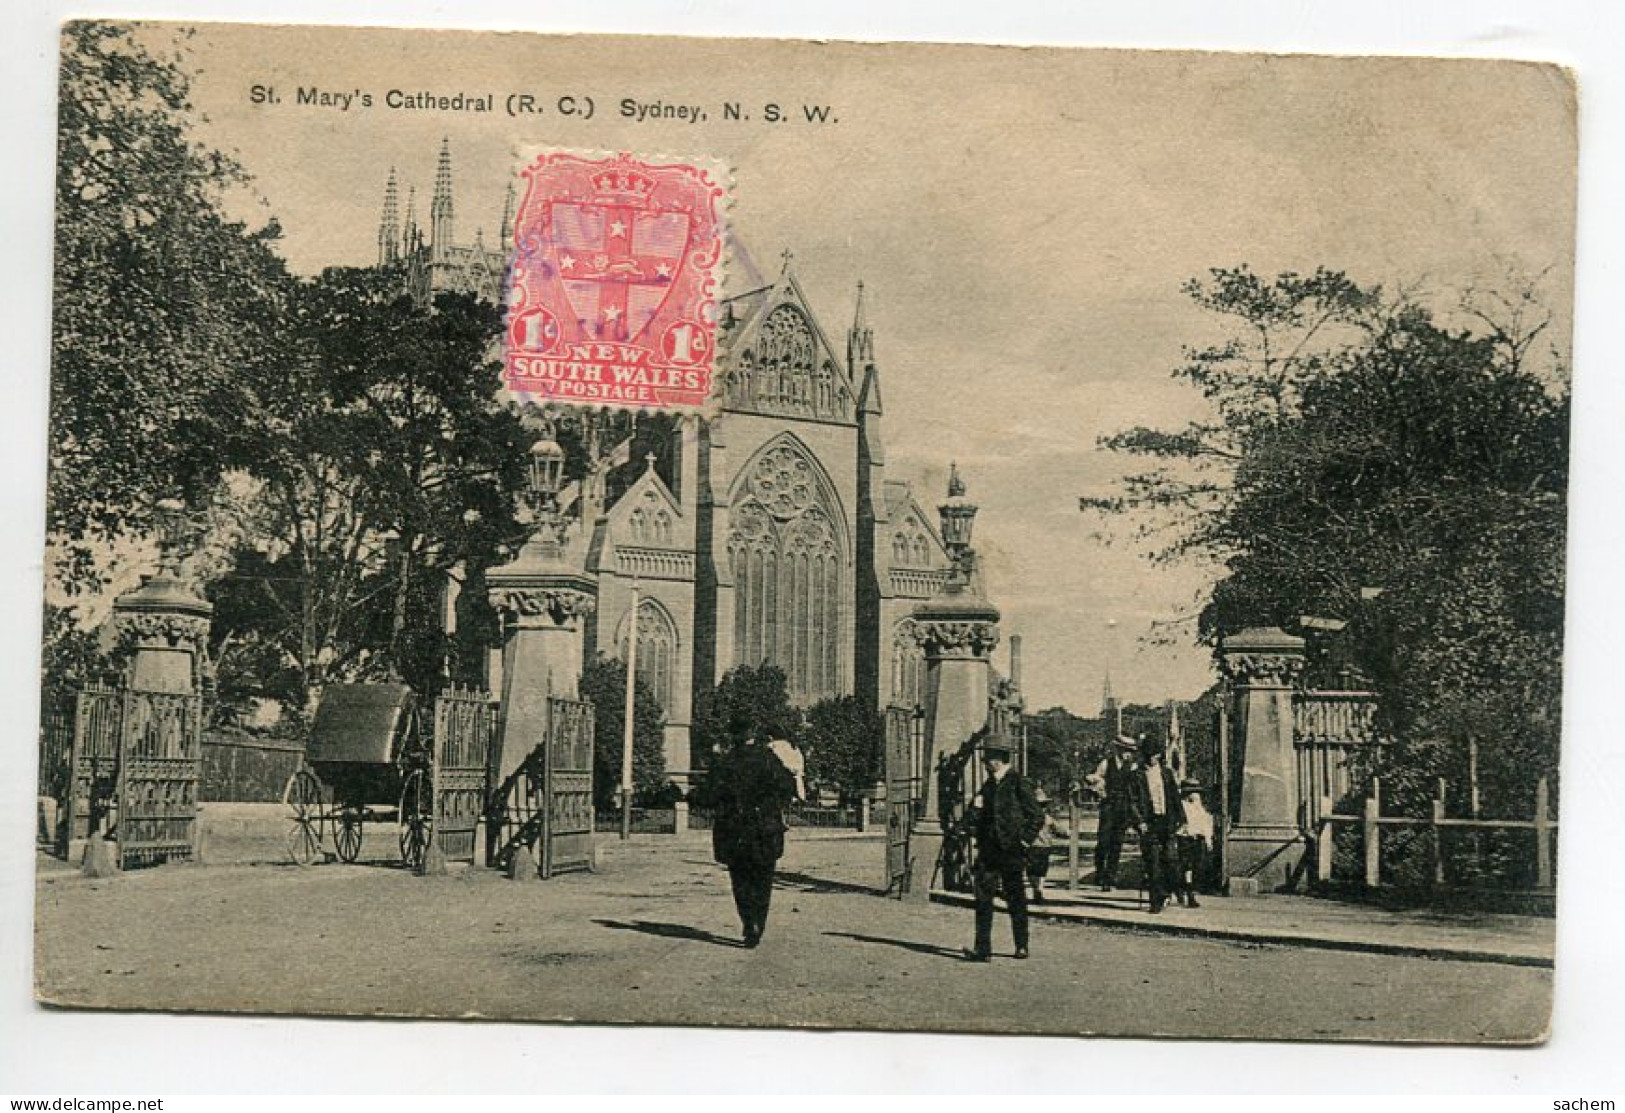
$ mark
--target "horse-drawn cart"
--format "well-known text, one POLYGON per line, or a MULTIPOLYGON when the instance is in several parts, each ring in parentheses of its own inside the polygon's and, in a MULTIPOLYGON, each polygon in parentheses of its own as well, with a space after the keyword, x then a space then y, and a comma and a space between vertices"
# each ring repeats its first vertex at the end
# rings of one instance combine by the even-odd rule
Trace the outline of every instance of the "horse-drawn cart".
POLYGON ((415 694, 404 683, 334 684, 324 694, 312 727, 304 761, 287 782, 283 798, 293 815, 286 848, 294 862, 305 866, 327 855, 329 844, 339 860, 352 863, 359 857, 367 825, 390 822, 397 827, 400 858, 409 868, 420 869, 434 830, 435 798, 433 741, 422 728, 415 694))

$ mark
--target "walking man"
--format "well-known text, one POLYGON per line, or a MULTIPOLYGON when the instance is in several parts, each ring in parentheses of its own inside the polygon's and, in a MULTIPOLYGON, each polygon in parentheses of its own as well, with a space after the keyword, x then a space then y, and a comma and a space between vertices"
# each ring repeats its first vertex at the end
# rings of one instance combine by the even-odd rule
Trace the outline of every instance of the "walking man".
POLYGON ((979 750, 987 777, 977 797, 974 827, 976 855, 972 878, 975 903, 975 944, 963 954, 968 961, 986 962, 991 959, 995 895, 1002 895, 1010 916, 1017 959, 1029 957, 1029 928, 1026 885, 1027 855, 1043 824, 1043 813, 1030 786, 1011 766, 1011 751, 1001 744, 984 743, 979 750))
POLYGON ((1147 742, 1142 751, 1143 769, 1132 778, 1131 821, 1141 840, 1142 861, 1150 899, 1149 912, 1159 914, 1167 901, 1175 867, 1173 856, 1173 839, 1176 831, 1186 823, 1176 778, 1163 764, 1163 749, 1160 744, 1147 742))
POLYGON ((742 925, 744 946, 754 949, 760 942, 767 922, 776 863, 783 856, 785 829, 784 811, 796 790, 795 777, 766 745, 773 732, 759 727, 722 756, 712 774, 713 846, 715 859, 728 868, 734 900, 742 925))
POLYGON ((1096 844, 1094 858, 1096 880, 1103 891, 1115 888, 1125 833, 1130 825, 1132 784, 1137 767, 1135 760, 1136 741, 1120 734, 1114 741, 1111 751, 1087 780, 1087 784, 1100 798, 1096 844))

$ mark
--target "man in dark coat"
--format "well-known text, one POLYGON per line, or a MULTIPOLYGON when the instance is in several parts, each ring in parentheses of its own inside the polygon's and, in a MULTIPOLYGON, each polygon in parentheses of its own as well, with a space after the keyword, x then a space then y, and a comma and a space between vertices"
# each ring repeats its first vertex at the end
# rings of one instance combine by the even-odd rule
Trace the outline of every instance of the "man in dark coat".
POLYGON ((1142 769, 1131 778, 1130 816, 1132 825, 1140 837, 1143 864, 1150 901, 1149 910, 1153 915, 1162 912, 1172 885, 1174 868, 1173 841, 1175 833, 1186 822, 1177 780, 1163 762, 1163 750, 1160 744, 1146 743, 1142 750, 1142 769))
POLYGON ((1094 859, 1096 880, 1102 890, 1110 890, 1115 887, 1125 833, 1130 826, 1132 781, 1138 769, 1135 758, 1137 745, 1133 739, 1119 735, 1113 742, 1111 750, 1087 781, 1088 785, 1100 798, 1094 859))
POLYGON ((1044 824, 1044 814, 1031 788, 1011 766, 1011 751, 1001 745, 983 744, 981 756, 987 776, 977 797, 973 828, 976 846, 973 886, 975 901, 975 945, 963 953, 969 961, 985 962, 991 959, 995 895, 1002 895, 1009 911, 1017 959, 1029 957, 1029 930, 1025 870, 1028 853, 1044 824))
POLYGON ((728 868, 735 904, 742 924, 744 945, 753 948, 760 943, 768 917, 775 867, 784 850, 785 809, 796 792, 794 775, 767 747, 768 733, 759 729, 722 756, 711 773, 711 800, 714 806, 713 845, 715 859, 728 868))

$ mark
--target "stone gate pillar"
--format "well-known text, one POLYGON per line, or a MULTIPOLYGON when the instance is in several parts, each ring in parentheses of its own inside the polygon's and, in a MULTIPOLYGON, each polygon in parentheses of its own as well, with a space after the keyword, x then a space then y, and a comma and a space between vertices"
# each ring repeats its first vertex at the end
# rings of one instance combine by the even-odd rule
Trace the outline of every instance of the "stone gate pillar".
MULTIPOLYGON (((151 860, 200 857, 200 834, 197 811, 202 788, 201 707, 189 701, 190 709, 169 707, 155 720, 150 705, 126 703, 128 717, 122 722, 119 743, 120 785, 117 820, 121 855, 97 831, 88 832, 82 869, 91 876, 105 876, 117 869, 126 843, 156 855, 151 860)), ((117 597, 113 610, 114 629, 120 643, 133 651, 125 681, 132 691, 191 697, 200 695, 212 606, 198 597, 172 571, 167 553, 159 573, 146 579, 140 588, 117 597)))
POLYGON ((212 605, 194 595, 185 583, 164 570, 145 580, 140 588, 117 597, 113 609, 115 631, 121 641, 133 650, 128 683, 132 689, 153 692, 191 695, 200 691, 201 665, 209 634, 212 605))
POLYGON ((596 608, 596 584, 590 576, 560 567, 552 571, 528 565, 523 551, 518 561, 488 573, 488 597, 502 619, 505 634, 502 659, 501 730, 498 781, 506 780, 543 740, 547 724, 549 695, 575 698, 582 667, 584 618, 596 608))
POLYGON ((926 666, 924 689, 924 767, 921 772, 924 809, 911 834, 911 856, 917 865, 908 895, 914 899, 929 900, 930 879, 942 848, 943 835, 938 771, 942 759, 953 755, 988 722, 993 650, 998 645, 1000 612, 984 595, 970 540, 977 507, 968 500, 956 468, 951 468, 947 501, 939 507, 943 538, 953 563, 947 580, 934 596, 914 609, 915 633, 923 648, 926 666))
POLYGON ((556 501, 563 474, 564 452, 552 437, 552 425, 543 421, 544 436, 530 449, 531 497, 535 526, 532 534, 513 561, 486 573, 487 596, 502 620, 504 639, 501 673, 501 731, 498 779, 504 782, 546 737, 549 695, 577 698, 584 653, 584 619, 596 609, 597 579, 586 572, 581 553, 566 554, 567 523, 556 501))
POLYGON ((1238 799, 1227 838, 1225 867, 1232 893, 1248 894, 1279 889, 1301 857, 1304 842, 1299 827, 1298 783, 1293 738, 1292 695, 1305 663, 1304 641, 1275 627, 1246 629, 1221 641, 1221 661, 1230 699, 1231 777, 1239 769, 1239 786, 1232 785, 1232 800, 1238 799))

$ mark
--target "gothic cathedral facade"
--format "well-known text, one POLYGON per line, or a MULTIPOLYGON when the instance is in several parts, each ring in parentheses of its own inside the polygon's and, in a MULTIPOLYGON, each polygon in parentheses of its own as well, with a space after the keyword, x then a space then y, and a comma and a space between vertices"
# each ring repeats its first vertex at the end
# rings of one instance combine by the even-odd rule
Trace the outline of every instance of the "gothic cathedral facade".
MULTIPOLYGON (((932 596, 948 577, 950 561, 934 522, 905 482, 889 475, 882 431, 881 371, 860 284, 844 350, 835 347, 803 290, 787 253, 782 273, 770 285, 725 297, 720 308, 716 416, 679 419, 674 460, 664 479, 651 457, 635 480, 612 502, 583 497, 581 526, 572 550, 598 585, 597 609, 585 632, 585 659, 601 652, 625 659, 630 637, 637 637, 637 670, 664 710, 667 773, 682 783, 697 766, 690 739, 695 707, 729 669, 741 665, 774 664, 784 671, 793 701, 803 707, 848 694, 872 709, 920 701, 924 660, 910 618, 916 604, 932 596)), ((395 177, 391 172, 380 230, 380 265, 403 266, 413 289, 426 293, 445 289, 499 299, 512 214, 510 196, 500 248, 454 242, 450 155, 441 147, 428 242, 416 227, 410 199, 405 224, 399 220, 395 177)))

